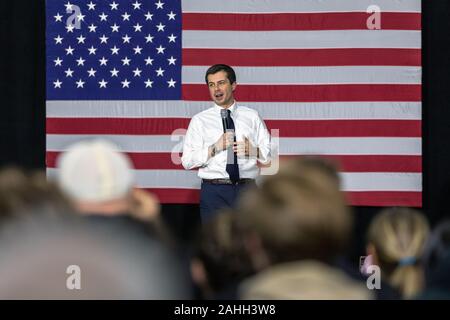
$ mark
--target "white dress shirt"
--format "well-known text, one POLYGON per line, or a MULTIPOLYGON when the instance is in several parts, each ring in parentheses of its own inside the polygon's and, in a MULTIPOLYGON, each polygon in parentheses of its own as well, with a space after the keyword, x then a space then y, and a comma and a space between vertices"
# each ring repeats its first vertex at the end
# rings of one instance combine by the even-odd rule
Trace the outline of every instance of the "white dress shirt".
MULTIPOLYGON (((214 106, 206 110, 195 115, 191 120, 185 138, 183 147, 182 164, 185 169, 190 169, 199 168, 198 172, 198 176, 203 179, 228 179, 230 175, 226 172, 227 156, 227 150, 220 151, 213 157, 208 160, 208 148, 215 143, 223 134, 223 128, 221 114, 222 107, 214 104, 214 106)), ((235 125, 236 142, 244 141, 244 137, 247 137, 252 145, 259 148, 259 159, 253 158, 238 157, 238 161, 240 178, 250 178, 255 179, 261 171, 257 165, 257 161, 264 165, 270 163, 270 135, 263 121, 260 117, 257 111, 240 105, 235 102, 229 109, 235 125)))

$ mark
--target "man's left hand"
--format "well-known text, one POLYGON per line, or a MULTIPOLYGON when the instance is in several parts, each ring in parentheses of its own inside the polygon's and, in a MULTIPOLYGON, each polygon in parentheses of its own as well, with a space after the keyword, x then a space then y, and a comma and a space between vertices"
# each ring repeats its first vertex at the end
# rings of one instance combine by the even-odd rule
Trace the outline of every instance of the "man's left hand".
POLYGON ((254 146, 252 144, 247 137, 244 137, 244 141, 236 142, 235 142, 233 146, 233 151, 238 154, 236 155, 239 157, 243 157, 248 158, 253 157, 251 158, 257 157, 257 148, 254 146))

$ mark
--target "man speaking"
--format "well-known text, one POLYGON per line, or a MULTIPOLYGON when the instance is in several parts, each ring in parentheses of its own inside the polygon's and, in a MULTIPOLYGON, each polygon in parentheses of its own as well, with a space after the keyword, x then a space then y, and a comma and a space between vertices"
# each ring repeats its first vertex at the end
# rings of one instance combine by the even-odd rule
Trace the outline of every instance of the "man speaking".
POLYGON ((198 175, 202 180, 200 199, 200 209, 202 222, 209 220, 217 210, 226 207, 233 207, 240 191, 244 188, 255 183, 255 178, 261 173, 257 163, 266 164, 270 163, 270 135, 263 121, 255 110, 239 105, 234 98, 234 92, 237 85, 235 72, 230 66, 222 64, 212 65, 207 71, 205 77, 214 106, 195 115, 190 122, 184 141, 182 163, 185 169, 199 168, 198 175))

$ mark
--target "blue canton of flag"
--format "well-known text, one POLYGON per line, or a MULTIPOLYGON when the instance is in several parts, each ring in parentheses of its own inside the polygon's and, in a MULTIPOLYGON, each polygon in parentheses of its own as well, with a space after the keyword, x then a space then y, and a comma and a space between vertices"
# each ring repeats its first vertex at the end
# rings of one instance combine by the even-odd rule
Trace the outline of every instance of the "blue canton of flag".
POLYGON ((146 1, 142 0, 88 1, 76 0, 64 2, 60 0, 47 0, 47 100, 181 100, 181 1, 146 1))

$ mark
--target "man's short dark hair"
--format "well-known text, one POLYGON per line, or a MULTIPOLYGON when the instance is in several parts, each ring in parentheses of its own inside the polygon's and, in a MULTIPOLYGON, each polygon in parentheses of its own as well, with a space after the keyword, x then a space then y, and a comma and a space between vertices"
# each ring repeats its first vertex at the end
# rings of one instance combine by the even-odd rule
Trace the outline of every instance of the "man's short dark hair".
POLYGON ((208 76, 212 74, 216 74, 218 72, 222 71, 226 72, 228 78, 231 84, 235 83, 236 81, 236 75, 234 70, 230 66, 223 64, 215 64, 208 69, 205 76, 205 80, 208 85, 208 76))

